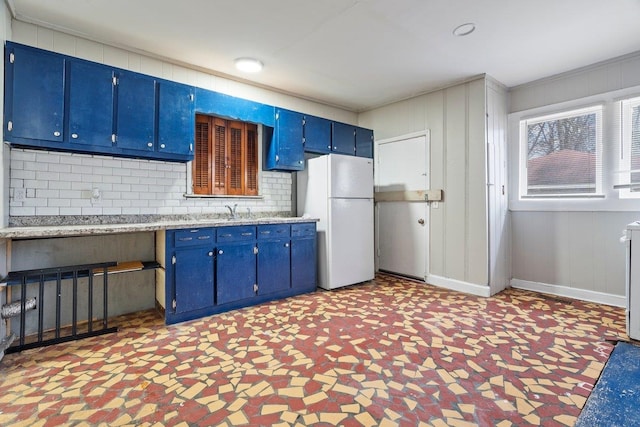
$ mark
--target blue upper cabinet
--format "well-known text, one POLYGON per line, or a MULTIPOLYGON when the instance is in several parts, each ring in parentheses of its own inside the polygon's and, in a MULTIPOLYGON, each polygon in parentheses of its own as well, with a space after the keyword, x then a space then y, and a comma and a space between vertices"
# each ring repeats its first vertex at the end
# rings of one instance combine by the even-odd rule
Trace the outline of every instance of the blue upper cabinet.
POLYGON ((303 126, 303 114, 283 109, 278 109, 276 113, 275 128, 267 143, 267 154, 265 158, 265 170, 271 170, 297 171, 304 168, 303 126))
POLYGON ((355 133, 356 156, 361 157, 373 158, 373 151, 374 137, 373 130, 357 127, 356 126, 355 133))
POLYGON ((195 95, 193 87, 186 85, 164 80, 158 82, 158 151, 161 153, 169 153, 193 158, 193 152, 195 132, 195 105, 194 101, 195 95))
POLYGON ((19 45, 7 45, 5 52, 5 101, 4 106, 5 118, 5 136, 7 140, 22 141, 26 140, 30 143, 40 140, 62 143, 64 126, 64 58, 58 55, 19 45))
POLYGON ((69 140, 71 144, 79 144, 102 147, 112 147, 114 143, 114 122, 113 118, 114 106, 114 74, 113 70, 102 65, 85 61, 70 60, 68 68, 68 82, 69 92, 68 96, 69 140))
POLYGON ((307 152, 321 154, 327 154, 331 152, 331 130, 332 126, 330 121, 326 119, 309 115, 305 115, 304 120, 304 151, 307 152))
POLYGON ((224 118, 261 124, 271 127, 275 126, 274 107, 256 102, 200 88, 196 88, 196 100, 195 111, 202 114, 219 116, 224 118))
POLYGON ((116 119, 116 135, 117 147, 129 150, 154 151, 155 140, 156 82, 152 77, 130 72, 119 72, 117 76, 116 119))
POLYGON ((355 126, 333 121, 332 126, 332 132, 331 136, 332 152, 342 154, 351 155, 355 155, 355 126))

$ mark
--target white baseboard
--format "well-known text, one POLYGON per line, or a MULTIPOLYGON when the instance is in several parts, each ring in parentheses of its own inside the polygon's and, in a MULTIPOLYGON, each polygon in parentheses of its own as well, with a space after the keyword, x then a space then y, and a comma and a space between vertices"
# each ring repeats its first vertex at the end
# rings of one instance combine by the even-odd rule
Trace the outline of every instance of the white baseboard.
POLYGON ((435 286, 483 297, 490 297, 490 290, 489 286, 484 286, 458 280, 430 274, 426 278, 426 282, 435 286))
POLYGON ((594 291, 572 288, 565 286, 541 283, 528 281, 517 279, 511 279, 511 286, 520 289, 533 291, 565 297, 586 301, 609 305, 619 307, 626 307, 626 297, 594 291))

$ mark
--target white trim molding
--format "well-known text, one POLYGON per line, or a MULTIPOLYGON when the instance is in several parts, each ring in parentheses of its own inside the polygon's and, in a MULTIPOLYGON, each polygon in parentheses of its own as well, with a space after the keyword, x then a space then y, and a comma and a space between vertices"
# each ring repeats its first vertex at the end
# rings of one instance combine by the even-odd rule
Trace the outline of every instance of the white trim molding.
POLYGON ((533 291, 548 294, 575 299, 619 307, 626 307, 626 297, 622 296, 595 291, 573 288, 565 286, 535 282, 517 279, 511 279, 511 286, 514 288, 533 291))
POLYGON ((491 296, 490 292, 490 287, 487 285, 480 285, 458 280, 435 275, 428 274, 426 278, 426 283, 431 285, 461 292, 483 297, 487 297, 491 296))

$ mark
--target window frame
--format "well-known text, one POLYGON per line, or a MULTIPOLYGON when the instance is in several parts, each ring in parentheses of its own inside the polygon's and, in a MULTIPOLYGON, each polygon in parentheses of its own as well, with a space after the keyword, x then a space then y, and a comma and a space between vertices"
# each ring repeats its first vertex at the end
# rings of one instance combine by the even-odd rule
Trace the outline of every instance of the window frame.
POLYGON ((185 197, 208 198, 260 198, 262 171, 261 165, 262 155, 262 134, 263 130, 261 125, 245 121, 231 119, 214 115, 196 113, 196 138, 198 134, 198 123, 209 122, 208 157, 208 178, 207 192, 197 191, 203 187, 196 184, 197 170, 200 151, 198 142, 194 140, 194 158, 190 163, 187 169, 187 184, 188 192, 185 197), (225 159, 225 187, 216 186, 216 171, 220 164, 216 158, 216 125, 224 124, 225 134, 225 154, 231 151, 231 142, 232 129, 241 129, 241 146, 239 155, 241 188, 230 188, 231 174, 227 172, 234 159, 230 158, 225 159), (255 164, 249 165, 247 154, 250 143, 248 139, 250 133, 254 136, 253 147, 255 151, 255 164), (247 188, 249 180, 255 188, 247 188), (250 165, 253 172, 253 177, 250 176, 250 165))
POLYGON ((631 168, 632 153, 632 140, 633 130, 631 121, 634 107, 640 108, 640 96, 626 98, 620 101, 620 125, 621 129, 620 134, 620 148, 621 152, 619 157, 618 174, 619 174, 618 181, 625 183, 626 188, 620 188, 619 191, 620 198, 627 199, 640 199, 640 182, 633 184, 630 176, 633 172, 631 168), (620 177, 624 174, 624 178, 620 177))
MULTIPOLYGON (((585 107, 573 108, 546 114, 524 117, 519 120, 518 145, 520 154, 518 164, 519 178, 518 197, 520 200, 569 199, 581 199, 600 198, 604 197, 603 186, 603 138, 604 108, 602 104, 585 107), (590 193, 570 192, 555 194, 529 194, 528 175, 528 152, 529 148, 528 143, 528 127, 539 123, 587 115, 592 113, 596 113, 596 141, 595 153, 596 157, 595 186, 595 191, 590 193)), ((560 186, 559 184, 558 188, 571 188, 568 186, 560 186)))

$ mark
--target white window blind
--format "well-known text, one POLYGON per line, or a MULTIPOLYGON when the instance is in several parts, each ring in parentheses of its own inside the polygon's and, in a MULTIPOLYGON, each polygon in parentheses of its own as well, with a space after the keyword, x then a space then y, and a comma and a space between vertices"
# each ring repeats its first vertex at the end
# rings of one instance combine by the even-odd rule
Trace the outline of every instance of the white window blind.
POLYGON ((602 106, 596 106, 528 119, 520 121, 521 174, 520 181, 520 195, 524 198, 590 197, 602 195, 602 106))
POLYGON ((621 103, 621 140, 620 161, 617 173, 617 183, 621 188, 620 197, 625 198, 633 197, 640 198, 640 97, 622 100, 621 103))

